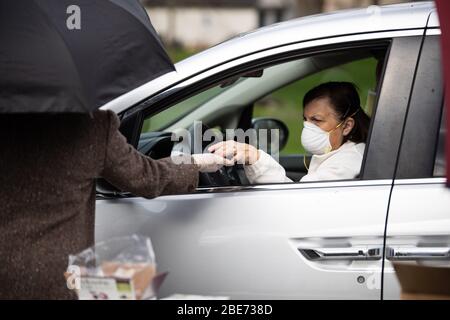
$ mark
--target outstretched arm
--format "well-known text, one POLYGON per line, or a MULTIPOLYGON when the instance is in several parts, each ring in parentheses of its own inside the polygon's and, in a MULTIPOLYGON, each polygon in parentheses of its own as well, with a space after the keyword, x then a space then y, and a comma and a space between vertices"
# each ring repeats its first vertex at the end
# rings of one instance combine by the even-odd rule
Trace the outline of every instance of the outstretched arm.
POLYGON ((109 128, 107 137, 103 168, 101 176, 107 180, 112 184, 123 191, 127 191, 139 196, 150 198, 156 197, 162 195, 190 192, 194 191, 198 183, 198 166, 194 164, 175 164, 170 158, 166 158, 159 160, 155 160, 140 153, 132 146, 128 144, 125 138, 118 130, 120 122, 117 116, 112 112, 108 112, 109 120, 109 128))

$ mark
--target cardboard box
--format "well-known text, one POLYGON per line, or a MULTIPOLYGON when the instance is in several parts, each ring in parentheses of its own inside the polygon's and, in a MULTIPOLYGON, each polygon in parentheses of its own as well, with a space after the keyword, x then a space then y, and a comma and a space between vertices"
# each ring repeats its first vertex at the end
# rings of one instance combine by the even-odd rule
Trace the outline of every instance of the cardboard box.
POLYGON ((410 263, 394 263, 396 274, 402 288, 401 297, 402 300, 450 300, 450 267, 445 267, 427 266, 410 263))
MULTIPOLYGON (((123 299, 135 299, 139 300, 145 297, 146 290, 152 288, 149 288, 156 274, 156 269, 154 265, 143 263, 142 264, 136 263, 103 262, 102 269, 105 278, 111 278, 115 279, 119 288, 123 288, 125 293, 122 295, 123 299)), ((153 295, 155 293, 151 292, 149 294, 153 295)))

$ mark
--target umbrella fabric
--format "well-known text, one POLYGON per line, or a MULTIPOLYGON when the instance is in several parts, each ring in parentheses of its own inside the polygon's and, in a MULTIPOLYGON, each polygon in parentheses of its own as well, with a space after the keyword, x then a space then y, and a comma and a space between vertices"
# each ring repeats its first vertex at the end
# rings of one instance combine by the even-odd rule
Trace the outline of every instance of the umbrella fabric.
POLYGON ((0 2, 0 113, 81 112, 91 112, 117 97, 167 72, 174 71, 174 67, 167 54, 144 9, 137 0, 15 0, 0 2))
POLYGON ((448 130, 450 127, 450 61, 450 1, 446 0, 437 0, 436 3, 439 18, 440 22, 441 32, 441 42, 444 72, 445 86, 446 118, 446 125, 447 131, 446 140, 446 144, 447 184, 450 188, 450 140, 448 134, 448 130))

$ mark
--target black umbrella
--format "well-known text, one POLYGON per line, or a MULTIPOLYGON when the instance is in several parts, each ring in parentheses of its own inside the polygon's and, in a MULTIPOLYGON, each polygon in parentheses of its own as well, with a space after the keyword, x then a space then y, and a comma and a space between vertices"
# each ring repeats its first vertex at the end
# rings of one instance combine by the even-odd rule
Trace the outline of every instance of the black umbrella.
POLYGON ((117 97, 163 74, 175 69, 163 47, 144 9, 138 0, 0 0, 0 113, 37 112, 90 112, 117 97))

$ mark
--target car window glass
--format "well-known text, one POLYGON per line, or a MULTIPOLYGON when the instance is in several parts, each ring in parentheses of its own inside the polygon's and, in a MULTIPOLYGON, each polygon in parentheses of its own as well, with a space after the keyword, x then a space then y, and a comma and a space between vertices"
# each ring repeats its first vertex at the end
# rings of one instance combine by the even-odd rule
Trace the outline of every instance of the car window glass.
POLYGON ((172 123, 176 122, 176 120, 181 118, 185 115, 191 112, 212 98, 231 88, 230 87, 214 86, 212 87, 184 100, 161 112, 153 116, 148 118, 144 121, 142 129, 142 133, 144 133, 162 130, 172 123))

